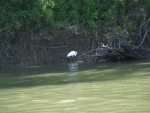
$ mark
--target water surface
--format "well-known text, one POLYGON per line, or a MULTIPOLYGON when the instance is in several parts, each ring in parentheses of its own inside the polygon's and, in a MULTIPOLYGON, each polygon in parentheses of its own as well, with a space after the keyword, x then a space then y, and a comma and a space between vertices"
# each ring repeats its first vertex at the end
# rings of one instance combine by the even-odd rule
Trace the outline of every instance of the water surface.
POLYGON ((73 63, 56 65, 42 66, 34 66, 21 68, 15 67, 5 67, 1 68, 0 73, 0 113, 94 113, 92 112, 99 113, 150 113, 150 62, 144 62, 140 61, 138 62, 130 62, 92 63, 85 63, 81 64, 73 63))

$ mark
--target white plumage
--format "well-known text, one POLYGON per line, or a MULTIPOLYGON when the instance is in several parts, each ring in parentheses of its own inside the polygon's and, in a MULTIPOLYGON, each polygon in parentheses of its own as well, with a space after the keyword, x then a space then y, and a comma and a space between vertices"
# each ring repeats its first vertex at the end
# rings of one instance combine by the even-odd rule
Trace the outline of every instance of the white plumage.
POLYGON ((72 51, 68 53, 67 56, 68 57, 75 57, 77 55, 77 51, 72 51))

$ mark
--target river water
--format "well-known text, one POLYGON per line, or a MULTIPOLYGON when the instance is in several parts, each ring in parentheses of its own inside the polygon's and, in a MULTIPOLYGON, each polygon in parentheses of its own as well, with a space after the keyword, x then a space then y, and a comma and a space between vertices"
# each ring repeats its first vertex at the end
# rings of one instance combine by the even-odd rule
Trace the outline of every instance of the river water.
POLYGON ((0 70, 0 113, 150 113, 150 62, 144 62, 140 61, 136 62, 120 62, 86 63, 79 64, 77 63, 61 64, 57 65, 39 66, 24 67, 20 68, 16 67, 2 67, 0 70))

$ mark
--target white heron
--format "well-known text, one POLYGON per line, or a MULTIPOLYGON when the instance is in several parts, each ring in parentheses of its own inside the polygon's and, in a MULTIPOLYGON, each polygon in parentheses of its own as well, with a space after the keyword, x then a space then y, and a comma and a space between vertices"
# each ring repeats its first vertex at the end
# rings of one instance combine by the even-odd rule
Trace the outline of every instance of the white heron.
POLYGON ((67 61, 73 61, 74 57, 77 55, 77 51, 72 51, 68 53, 67 56, 67 61))

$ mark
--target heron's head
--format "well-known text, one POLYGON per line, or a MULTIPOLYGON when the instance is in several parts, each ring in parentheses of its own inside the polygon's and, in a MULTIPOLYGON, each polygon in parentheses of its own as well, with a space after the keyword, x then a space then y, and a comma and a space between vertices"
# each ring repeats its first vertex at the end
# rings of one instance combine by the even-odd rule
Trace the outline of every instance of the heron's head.
POLYGON ((77 51, 76 50, 75 55, 77 55, 77 51))

